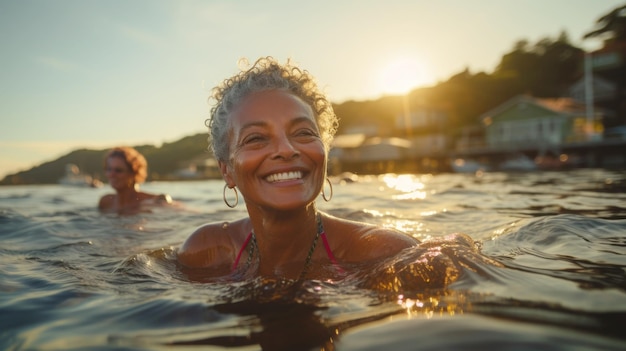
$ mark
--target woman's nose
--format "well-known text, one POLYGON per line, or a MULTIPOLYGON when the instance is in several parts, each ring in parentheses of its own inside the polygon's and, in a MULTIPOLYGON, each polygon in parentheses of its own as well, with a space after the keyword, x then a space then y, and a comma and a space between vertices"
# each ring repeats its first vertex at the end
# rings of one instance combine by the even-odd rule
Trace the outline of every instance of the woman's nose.
POLYGON ((275 157, 279 157, 287 159, 292 158, 300 154, 299 150, 297 148, 291 140, 286 136, 284 136, 276 139, 275 152, 275 157))

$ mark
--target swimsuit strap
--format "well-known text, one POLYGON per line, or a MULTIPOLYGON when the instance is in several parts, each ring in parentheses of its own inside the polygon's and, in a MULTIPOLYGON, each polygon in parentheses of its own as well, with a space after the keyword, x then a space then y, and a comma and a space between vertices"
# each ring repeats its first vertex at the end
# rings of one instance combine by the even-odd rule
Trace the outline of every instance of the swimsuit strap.
POLYGON ((322 240, 322 242, 328 257, 331 262, 336 268, 338 272, 343 273, 344 271, 339 264, 331 249, 321 220, 321 217, 318 212, 317 221, 318 219, 318 233, 322 240))
MULTIPOLYGON (((340 266, 337 260, 333 254, 328 241, 326 233, 325 233, 321 219, 321 215, 318 212, 317 217, 317 223, 318 229, 312 245, 309 250, 304 267, 300 275, 298 280, 302 280, 306 275, 312 263, 312 257, 316 247, 317 242, 320 237, 322 238, 322 242, 328 257, 332 264, 337 268, 339 272, 343 272, 343 270, 340 266)), ((256 242, 256 238, 253 230, 251 230, 241 247, 237 255, 232 267, 233 272, 237 267, 244 251, 250 242, 253 242, 250 246, 247 262, 247 268, 249 268, 257 245, 256 242)), ((257 261, 261 258, 257 256, 257 261)))
POLYGON ((320 234, 322 241, 328 257, 331 262, 334 265, 338 266, 339 264, 331 250, 325 231, 320 234))
MULTIPOLYGON (((251 231, 246 238, 239 251, 237 255, 233 265, 232 268, 233 272, 235 270, 246 247, 251 239, 253 234, 253 232, 251 231)), ((248 258, 251 259, 251 257, 248 258)))

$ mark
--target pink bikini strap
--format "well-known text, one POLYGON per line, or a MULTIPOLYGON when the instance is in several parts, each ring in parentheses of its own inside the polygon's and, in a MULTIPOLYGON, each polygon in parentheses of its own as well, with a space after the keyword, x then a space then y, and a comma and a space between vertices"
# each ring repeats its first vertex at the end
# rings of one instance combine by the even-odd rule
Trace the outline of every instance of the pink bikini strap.
POLYGON ((336 268, 339 272, 344 272, 344 271, 339 264, 332 251, 328 242, 327 237, 325 231, 320 234, 325 249, 328 257, 331 262, 336 268))
MULTIPOLYGON (((341 272, 343 272, 343 270, 332 252, 325 232, 323 232, 319 235, 322 239, 323 245, 329 259, 334 266, 341 272)), ((234 271, 238 265, 242 255, 250 240, 252 236, 252 232, 250 232, 246 238, 239 251, 233 264, 232 269, 234 271)))
POLYGON ((238 265, 238 264, 243 253, 248 244, 251 239, 252 235, 252 232, 250 232, 242 245, 237 255, 233 265, 232 268, 233 272, 235 270, 238 265))

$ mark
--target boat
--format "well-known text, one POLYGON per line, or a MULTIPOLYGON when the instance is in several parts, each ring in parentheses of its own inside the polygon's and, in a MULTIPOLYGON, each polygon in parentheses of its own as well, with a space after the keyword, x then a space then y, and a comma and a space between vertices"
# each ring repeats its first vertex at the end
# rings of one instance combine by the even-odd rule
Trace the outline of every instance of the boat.
POLYGON ((538 169, 537 164, 530 158, 523 154, 516 154, 513 156, 508 158, 499 164, 497 168, 501 171, 533 171, 538 169))
POLYGON ((59 179, 59 184, 67 186, 78 186, 101 187, 103 182, 88 175, 82 174, 78 166, 70 163, 66 165, 65 170, 65 175, 59 179))
POLYGON ((478 161, 472 159, 456 158, 451 163, 452 170, 457 173, 472 173, 488 171, 489 169, 488 165, 483 164, 478 161))

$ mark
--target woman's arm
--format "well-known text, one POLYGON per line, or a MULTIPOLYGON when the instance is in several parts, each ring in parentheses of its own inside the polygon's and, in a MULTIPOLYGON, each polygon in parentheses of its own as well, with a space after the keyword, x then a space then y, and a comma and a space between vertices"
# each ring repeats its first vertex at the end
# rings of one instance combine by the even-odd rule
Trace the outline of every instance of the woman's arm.
POLYGON ((407 248, 419 245, 419 241, 407 234, 390 229, 382 228, 372 228, 360 234, 358 242, 354 245, 360 249, 351 251, 354 261, 367 261, 395 256, 401 251, 407 248))

